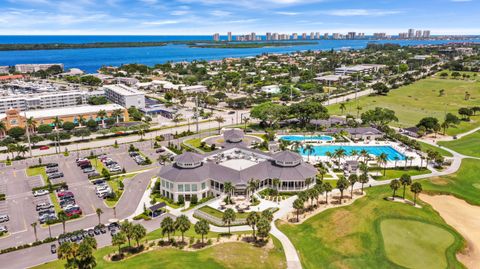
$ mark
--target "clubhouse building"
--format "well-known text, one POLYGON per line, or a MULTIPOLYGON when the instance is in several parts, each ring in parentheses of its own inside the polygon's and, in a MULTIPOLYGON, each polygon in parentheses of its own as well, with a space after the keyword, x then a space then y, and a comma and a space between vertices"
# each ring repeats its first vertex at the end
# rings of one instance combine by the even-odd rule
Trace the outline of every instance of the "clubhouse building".
POLYGON ((173 164, 163 167, 159 173, 161 194, 176 201, 182 196, 189 201, 195 194, 199 200, 209 195, 218 196, 224 193, 224 184, 230 182, 235 188, 234 195, 246 195, 249 180, 259 180, 259 190, 267 188, 277 188, 280 192, 305 190, 314 186, 317 169, 312 165, 304 162, 302 157, 297 153, 289 151, 283 151, 273 154, 249 148, 243 141, 244 134, 241 130, 234 129, 223 132, 224 141, 222 148, 204 155, 192 152, 187 152, 177 156, 174 160, 173 164), (274 187, 274 179, 278 179, 279 185, 274 187))

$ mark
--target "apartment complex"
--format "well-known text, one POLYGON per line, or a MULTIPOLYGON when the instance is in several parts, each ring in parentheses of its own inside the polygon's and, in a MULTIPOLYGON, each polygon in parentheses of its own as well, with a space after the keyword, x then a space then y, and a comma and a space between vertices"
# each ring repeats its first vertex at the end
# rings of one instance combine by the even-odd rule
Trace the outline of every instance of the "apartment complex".
POLYGON ((67 107, 72 107, 88 103, 89 98, 93 96, 104 96, 104 91, 93 91, 89 92, 85 91, 59 91, 59 92, 28 94, 23 94, 0 97, 0 113, 5 113, 8 109, 13 108, 23 110, 21 111, 40 109, 45 109, 67 107))
POLYGON ((115 85, 107 85, 103 87, 105 94, 106 98, 112 102, 120 105, 126 108, 128 108, 132 106, 141 109, 145 108, 145 93, 127 86, 119 84, 115 85))
POLYGON ((0 66, 0 74, 8 74, 9 72, 9 66, 0 66))
POLYGON ((15 65, 15 71, 21 73, 32 73, 37 72, 42 70, 46 70, 53 66, 60 66, 63 72, 64 68, 64 65, 60 63, 54 63, 52 64, 19 64, 15 65))
POLYGON ((385 65, 373 64, 361 64, 363 65, 347 66, 343 66, 335 69, 335 75, 349 75, 359 73, 367 73, 376 72, 381 69, 386 67, 385 65))

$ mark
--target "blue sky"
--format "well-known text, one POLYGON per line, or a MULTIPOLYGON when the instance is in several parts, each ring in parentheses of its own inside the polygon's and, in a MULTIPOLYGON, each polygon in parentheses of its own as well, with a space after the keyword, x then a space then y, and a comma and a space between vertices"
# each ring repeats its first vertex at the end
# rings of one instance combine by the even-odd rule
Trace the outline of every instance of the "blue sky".
POLYGON ((77 34, 92 35, 96 34, 194 35, 210 34, 217 32, 224 34, 228 31, 232 31, 234 35, 248 33, 253 31, 263 35, 266 31, 282 33, 303 32, 340 32, 355 31, 370 34, 374 32, 386 32, 390 34, 396 34, 409 28, 422 29, 431 29, 433 34, 480 34, 480 0, 304 0, 0 0, 0 35, 29 34, 77 34))

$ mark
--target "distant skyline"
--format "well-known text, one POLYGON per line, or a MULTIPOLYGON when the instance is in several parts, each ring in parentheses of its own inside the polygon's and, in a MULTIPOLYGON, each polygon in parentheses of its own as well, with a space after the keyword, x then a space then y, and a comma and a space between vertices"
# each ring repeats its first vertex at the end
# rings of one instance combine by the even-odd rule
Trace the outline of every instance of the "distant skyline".
POLYGON ((380 0, 358 1, 336 0, 129 0, 0 0, 0 35, 210 35, 217 32, 225 36, 229 30, 234 35, 246 34, 252 32, 263 35, 267 32, 292 33, 313 32, 336 32, 345 33, 349 31, 364 32, 369 35, 375 32, 385 32, 394 36, 410 28, 431 30, 432 35, 443 34, 480 34, 480 0, 380 0))

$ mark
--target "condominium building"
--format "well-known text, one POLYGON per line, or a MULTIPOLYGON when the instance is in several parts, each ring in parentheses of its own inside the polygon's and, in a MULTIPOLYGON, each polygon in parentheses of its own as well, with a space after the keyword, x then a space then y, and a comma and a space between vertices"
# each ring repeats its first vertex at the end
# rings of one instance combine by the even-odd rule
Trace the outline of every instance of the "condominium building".
POLYGON ((0 74, 8 74, 9 72, 9 66, 0 66, 0 74))
POLYGON ((213 36, 213 40, 216 42, 220 41, 220 37, 219 33, 215 33, 213 36))
POLYGON ((0 97, 0 113, 4 113, 11 108, 19 109, 23 111, 29 110, 54 108, 69 107, 73 107, 87 103, 89 98, 93 96, 104 96, 104 91, 94 91, 90 92, 86 91, 60 91, 56 92, 39 94, 23 94, 0 97))
POLYGON ((128 108, 132 106, 138 108, 145 108, 145 93, 132 88, 121 84, 115 85, 109 85, 103 86, 103 90, 105 91, 105 95, 107 99, 126 108, 128 108))
POLYGON ((430 30, 424 30, 423 33, 423 38, 430 38, 430 34, 431 34, 430 30))
POLYGON ((310 34, 310 38, 311 40, 315 39, 315 37, 314 32, 311 32, 310 34))
POLYGON ((315 39, 318 39, 316 40, 320 39, 320 32, 316 32, 315 35, 315 39))
POLYGON ((409 29, 408 32, 408 38, 414 38, 415 32, 415 30, 413 29, 409 29))
POLYGON ((52 64, 19 64, 15 65, 15 71, 21 73, 32 73, 37 72, 42 70, 46 70, 50 68, 50 67, 57 66, 61 67, 62 71, 64 70, 64 65, 60 63, 54 63, 52 64))
POLYGON ((302 33, 302 39, 305 40, 307 39, 307 34, 306 33, 302 33))
POLYGON ((422 30, 417 30, 415 34, 415 38, 417 38, 417 39, 422 37, 422 30))
POLYGON ((268 41, 272 40, 272 34, 269 32, 267 32, 266 35, 266 40, 268 41))
POLYGON ((324 33, 323 37, 325 38, 323 39, 329 39, 329 33, 324 33))
POLYGON ((228 32, 227 36, 228 34, 228 41, 231 42, 232 40, 232 32, 228 32))
POLYGON ((347 35, 347 39, 355 39, 356 35, 356 32, 349 32, 347 35))

